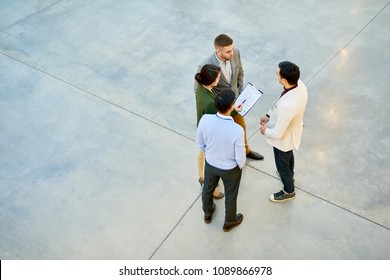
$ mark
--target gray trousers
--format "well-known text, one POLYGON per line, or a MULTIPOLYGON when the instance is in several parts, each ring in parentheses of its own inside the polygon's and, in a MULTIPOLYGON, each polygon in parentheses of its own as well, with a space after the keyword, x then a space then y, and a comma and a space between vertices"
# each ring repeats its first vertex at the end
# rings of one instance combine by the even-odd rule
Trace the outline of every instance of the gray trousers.
POLYGON ((213 193, 220 179, 221 179, 224 185, 225 197, 225 224, 232 224, 235 220, 237 209, 237 199, 242 172, 242 170, 237 166, 230 170, 223 170, 212 166, 205 161, 205 170, 204 185, 203 189, 202 196, 203 211, 207 214, 212 214, 213 210, 213 193))

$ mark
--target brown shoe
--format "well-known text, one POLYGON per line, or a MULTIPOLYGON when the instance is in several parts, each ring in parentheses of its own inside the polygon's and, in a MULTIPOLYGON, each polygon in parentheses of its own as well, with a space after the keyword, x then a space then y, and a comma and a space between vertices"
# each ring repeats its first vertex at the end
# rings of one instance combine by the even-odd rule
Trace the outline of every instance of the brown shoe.
POLYGON ((213 195, 213 198, 216 199, 221 199, 225 196, 224 193, 221 192, 220 191, 218 196, 213 195))

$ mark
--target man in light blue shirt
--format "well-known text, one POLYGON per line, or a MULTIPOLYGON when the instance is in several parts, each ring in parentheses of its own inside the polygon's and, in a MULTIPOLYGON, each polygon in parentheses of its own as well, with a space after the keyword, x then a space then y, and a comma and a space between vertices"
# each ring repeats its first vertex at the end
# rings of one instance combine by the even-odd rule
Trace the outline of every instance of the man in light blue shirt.
POLYGON ((210 115, 206 114, 201 119, 198 126, 196 141, 198 147, 205 152, 205 174, 202 198, 205 223, 211 223, 212 217, 215 210, 215 205, 213 202, 213 193, 218 183, 219 179, 222 179, 225 190, 225 222, 223 228, 225 232, 230 231, 233 227, 237 226, 243 221, 243 214, 237 214, 237 199, 243 166, 245 165, 246 157, 244 137, 244 130, 240 125, 236 124, 230 115, 234 108, 235 94, 232 90, 226 89, 218 93, 215 98, 214 103, 219 113, 210 115))

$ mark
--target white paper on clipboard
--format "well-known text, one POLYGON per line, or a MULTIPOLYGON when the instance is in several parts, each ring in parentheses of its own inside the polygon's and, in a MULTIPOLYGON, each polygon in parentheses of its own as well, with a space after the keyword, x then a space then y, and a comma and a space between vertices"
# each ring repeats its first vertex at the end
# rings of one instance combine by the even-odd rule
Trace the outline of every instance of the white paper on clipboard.
POLYGON ((248 82, 241 93, 240 94, 235 102, 235 107, 241 104, 242 104, 242 108, 241 112, 239 112, 240 115, 245 116, 249 111, 252 108, 262 95, 263 93, 252 85, 252 84, 248 82))

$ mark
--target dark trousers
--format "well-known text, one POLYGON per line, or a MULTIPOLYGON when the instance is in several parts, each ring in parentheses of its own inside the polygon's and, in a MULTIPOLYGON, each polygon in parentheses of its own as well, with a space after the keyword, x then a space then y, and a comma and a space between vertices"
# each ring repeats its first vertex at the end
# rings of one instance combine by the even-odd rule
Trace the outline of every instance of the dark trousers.
POLYGON ((279 173, 284 186, 283 188, 286 193, 292 193, 295 191, 294 180, 293 181, 294 175, 294 155, 292 150, 287 152, 284 152, 274 147, 274 152, 275 162, 277 169, 279 173))
POLYGON ((220 179, 222 179, 224 185, 225 197, 225 224, 232 224, 235 220, 237 209, 237 200, 238 194, 242 171, 238 166, 230 170, 223 170, 212 166, 205 161, 205 170, 204 185, 203 189, 202 196, 203 211, 207 214, 212 214, 213 210, 213 193, 220 179))

